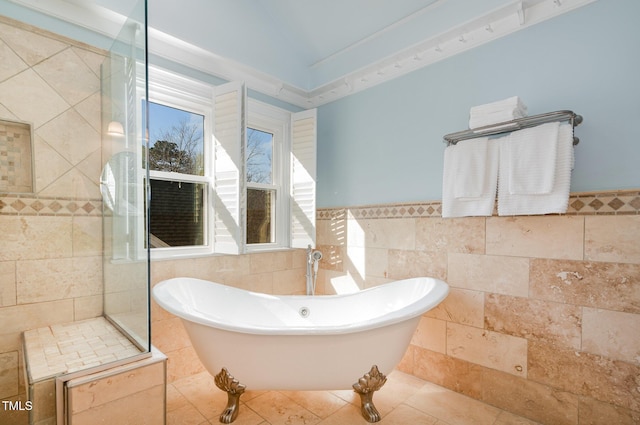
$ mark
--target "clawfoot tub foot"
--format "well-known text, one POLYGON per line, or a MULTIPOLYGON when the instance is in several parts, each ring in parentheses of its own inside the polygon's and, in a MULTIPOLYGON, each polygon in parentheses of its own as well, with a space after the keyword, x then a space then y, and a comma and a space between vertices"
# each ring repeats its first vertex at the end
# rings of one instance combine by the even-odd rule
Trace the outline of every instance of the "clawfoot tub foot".
POLYGON ((246 386, 240 383, 228 372, 226 368, 223 368, 215 377, 215 383, 218 388, 226 392, 228 396, 228 400, 227 405, 220 416, 219 420, 221 423, 230 424, 237 418, 239 410, 239 404, 240 396, 244 393, 246 386))
POLYGON ((369 422, 380 422, 381 416, 374 405, 372 399, 374 392, 380 389, 386 382, 386 376, 379 371, 377 366, 373 365, 370 371, 363 376, 357 383, 353 384, 354 391, 360 395, 361 401, 361 412, 363 417, 369 422))

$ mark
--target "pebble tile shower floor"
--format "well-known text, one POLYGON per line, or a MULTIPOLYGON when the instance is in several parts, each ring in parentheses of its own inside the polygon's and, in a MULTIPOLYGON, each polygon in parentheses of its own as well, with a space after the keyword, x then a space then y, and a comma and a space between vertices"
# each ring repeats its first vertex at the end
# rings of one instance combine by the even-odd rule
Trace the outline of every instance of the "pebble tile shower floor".
MULTIPOLYGON (((392 371, 384 387, 374 396, 374 401, 383 418, 378 424, 388 425, 540 425, 534 422, 398 371, 392 371)), ((350 390, 337 391, 247 391, 241 398, 240 413, 234 425, 345 425, 368 424, 359 413, 359 396, 350 390)), ((215 387, 213 377, 204 372, 199 374, 177 380, 167 386, 167 425, 219 425, 218 416, 226 404, 227 395, 215 387)))

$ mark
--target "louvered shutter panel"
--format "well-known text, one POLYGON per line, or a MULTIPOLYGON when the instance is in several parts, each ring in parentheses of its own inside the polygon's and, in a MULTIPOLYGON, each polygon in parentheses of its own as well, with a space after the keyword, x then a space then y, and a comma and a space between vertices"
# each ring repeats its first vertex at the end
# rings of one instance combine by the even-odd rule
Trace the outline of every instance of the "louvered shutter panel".
POLYGON ((315 218, 316 214, 316 151, 317 117, 316 109, 313 109, 292 114, 291 129, 292 156, 291 161, 291 246, 295 248, 305 248, 309 245, 315 246, 316 234, 315 218))
POLYGON ((245 130, 245 116, 246 94, 244 84, 237 82, 232 82, 215 87, 214 93, 214 210, 215 214, 214 225, 214 250, 219 253, 238 254, 243 252, 245 242, 244 217, 244 205, 246 198, 244 170, 245 130))

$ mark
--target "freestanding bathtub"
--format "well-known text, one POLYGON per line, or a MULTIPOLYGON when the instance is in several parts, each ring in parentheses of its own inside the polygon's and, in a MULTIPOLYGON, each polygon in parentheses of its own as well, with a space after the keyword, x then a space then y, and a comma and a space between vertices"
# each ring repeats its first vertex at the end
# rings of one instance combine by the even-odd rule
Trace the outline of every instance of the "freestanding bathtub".
POLYGON ((372 423, 380 419, 371 400, 373 392, 384 384, 386 376, 402 359, 422 314, 438 305, 448 295, 449 287, 445 282, 433 278, 421 277, 397 281, 346 295, 312 296, 294 295, 286 296, 257 293, 198 279, 181 277, 162 281, 153 288, 153 298, 164 309, 181 318, 195 350, 206 369, 216 377, 216 385, 229 393, 229 403, 220 418, 220 422, 229 423, 237 417, 239 398, 245 387, 254 390, 332 390, 353 388, 361 395, 363 416, 372 423))

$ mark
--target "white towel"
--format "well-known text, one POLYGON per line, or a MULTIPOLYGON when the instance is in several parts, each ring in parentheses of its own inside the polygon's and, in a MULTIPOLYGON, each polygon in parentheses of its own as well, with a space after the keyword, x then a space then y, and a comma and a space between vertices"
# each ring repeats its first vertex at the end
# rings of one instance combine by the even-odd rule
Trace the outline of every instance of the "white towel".
POLYGON ((517 95, 509 98, 502 100, 482 105, 475 106, 470 109, 469 127, 472 129, 525 117, 527 116, 527 107, 517 95))
POLYGON ((505 162, 508 175, 509 191, 510 195, 529 195, 548 194, 553 190, 557 152, 559 122, 552 122, 531 128, 512 132, 500 150, 506 155, 501 155, 500 161, 505 162))
POLYGON ((523 112, 527 112, 527 107, 518 96, 514 96, 509 98, 481 105, 475 106, 470 109, 470 115, 479 115, 493 113, 507 110, 508 111, 512 111, 519 110, 523 112))
POLYGON ((454 145, 450 145, 445 149, 444 158, 443 187, 442 216, 447 217, 482 216, 491 216, 493 212, 495 203, 497 183, 499 150, 497 141, 483 138, 461 141, 454 145))
MULTIPOLYGON (((502 216, 507 215, 525 215, 559 213, 567 212, 570 188, 571 172, 573 161, 573 128, 571 124, 560 124, 557 131, 557 140, 555 144, 555 160, 553 153, 541 151, 544 149, 553 149, 553 141, 528 136, 524 137, 519 133, 527 130, 522 130, 500 140, 500 158, 498 188, 498 214, 502 216), (524 143, 525 137, 532 145, 519 151, 517 146, 509 146, 512 141, 524 143), (535 154, 531 153, 533 148, 541 150, 535 154)), ((547 128, 540 130, 541 135, 553 134, 553 129, 547 128)))

